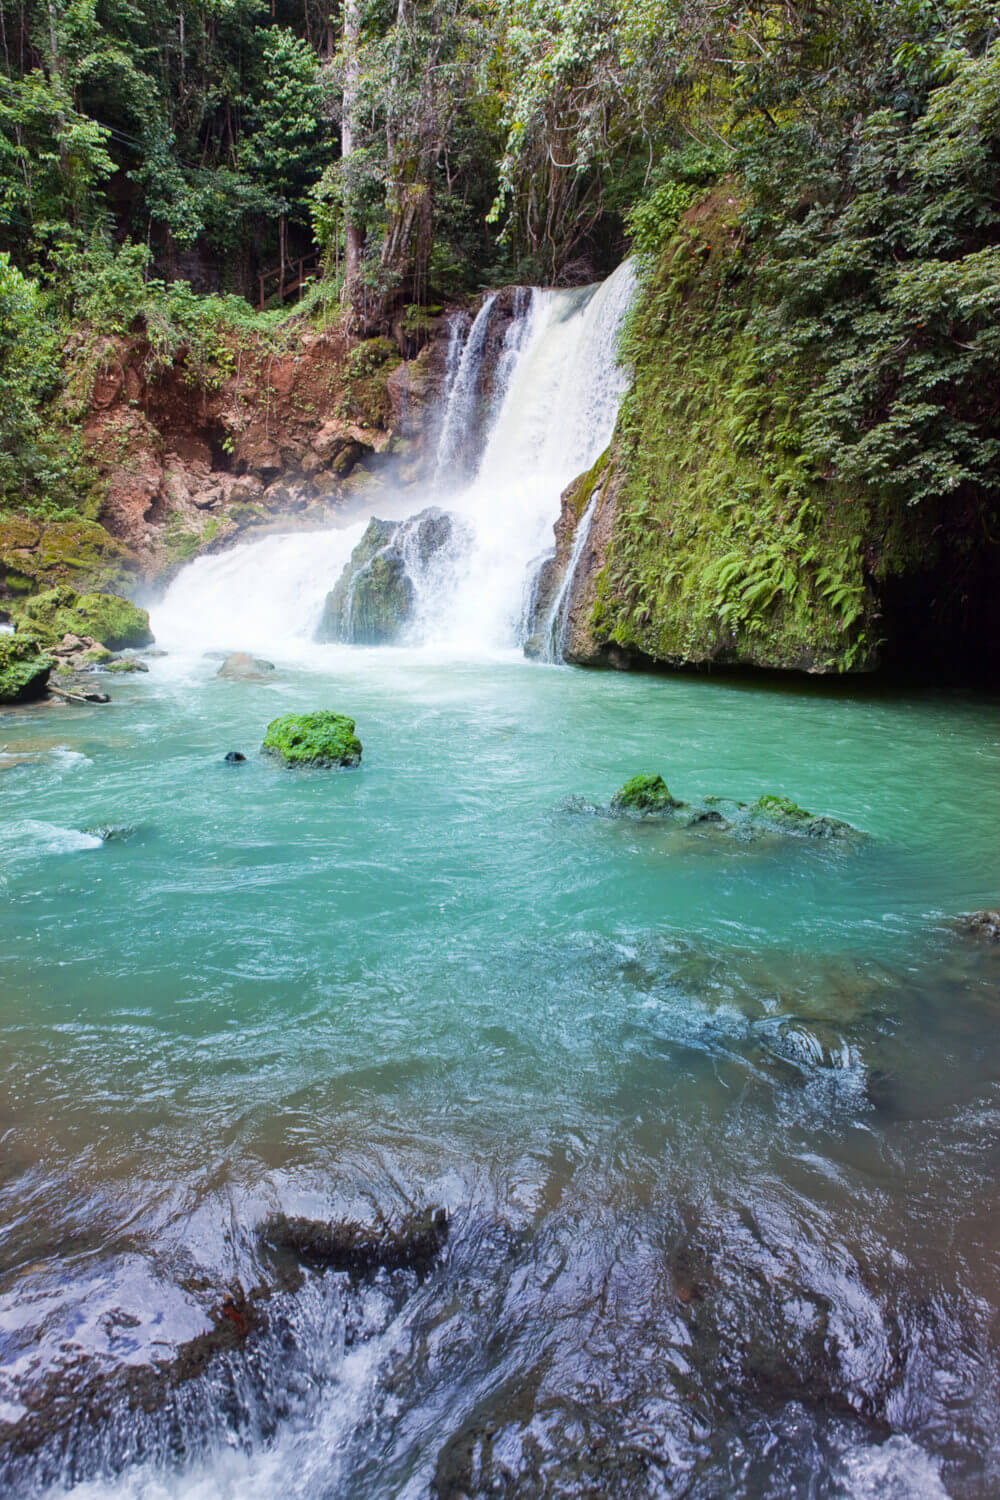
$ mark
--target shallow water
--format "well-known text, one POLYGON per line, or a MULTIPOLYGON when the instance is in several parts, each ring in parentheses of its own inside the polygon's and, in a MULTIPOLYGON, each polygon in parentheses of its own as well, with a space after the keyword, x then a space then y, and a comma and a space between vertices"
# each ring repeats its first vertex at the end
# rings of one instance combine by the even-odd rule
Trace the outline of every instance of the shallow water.
POLYGON ((999 964, 948 926, 949 915, 996 901, 1000 704, 969 696, 575 672, 516 661, 330 647, 284 663, 265 685, 218 680, 217 661, 176 653, 115 688, 114 705, 9 711, 0 716, 2 997, 0 1001, 0 1420, 13 1424, 46 1392, 31 1444, 6 1427, 5 1493, 159 1496, 987 1496, 998 1489, 997 1246, 999 964), (567 811, 571 794, 603 803, 628 774, 660 769, 677 795, 782 793, 871 834, 862 849, 809 839, 747 843, 567 811), (447 1247, 429 1274, 322 1272, 278 1284, 258 1231, 274 1212, 368 1223, 441 1204, 451 1216, 447 1247), (254 754, 269 718, 320 705, 351 712, 366 748, 359 772, 287 773, 254 754), (168 1361, 217 1318, 221 1300, 267 1288, 262 1325, 181 1381, 168 1361), (115 1372, 156 1368, 167 1372, 143 1407, 115 1372))

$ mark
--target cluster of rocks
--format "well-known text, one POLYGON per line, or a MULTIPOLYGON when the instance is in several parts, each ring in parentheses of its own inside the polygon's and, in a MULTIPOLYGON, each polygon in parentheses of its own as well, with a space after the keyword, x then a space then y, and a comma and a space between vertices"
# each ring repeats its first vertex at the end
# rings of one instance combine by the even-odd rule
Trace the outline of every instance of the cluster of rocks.
POLYGON ((0 636, 0 703, 17 703, 52 696, 107 703, 108 695, 96 690, 86 678, 95 671, 120 673, 147 671, 145 664, 131 656, 118 656, 114 653, 148 646, 154 643, 147 612, 124 598, 103 592, 79 593, 66 585, 35 595, 9 609, 14 632, 0 636))
MULTIPOLYGON (((674 797, 660 774, 642 772, 624 783, 613 796, 607 811, 612 815, 666 821, 685 829, 712 827, 745 838, 773 834, 860 842, 866 836, 848 823, 823 815, 814 815, 783 796, 767 794, 750 803, 718 796, 709 796, 697 802, 686 802, 674 797)), ((571 799, 570 808, 598 812, 603 809, 571 799)))

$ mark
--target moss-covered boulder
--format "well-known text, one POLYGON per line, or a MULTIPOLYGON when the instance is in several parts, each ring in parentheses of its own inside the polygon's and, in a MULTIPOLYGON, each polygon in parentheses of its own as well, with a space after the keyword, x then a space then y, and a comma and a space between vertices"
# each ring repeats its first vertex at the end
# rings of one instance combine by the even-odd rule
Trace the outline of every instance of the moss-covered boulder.
POLYGON ((280 759, 288 766, 330 767, 337 766, 354 767, 361 762, 362 744, 355 734, 355 720, 327 709, 308 714, 288 714, 270 722, 262 746, 262 752, 280 759))
POLYGON ((629 780, 612 796, 611 807, 612 812, 657 813, 671 812, 685 805, 674 798, 659 774, 638 774, 629 780))
POLYGON ((412 610, 412 587, 406 575, 402 557, 391 548, 399 524, 373 517, 326 600, 324 611, 316 636, 319 641, 341 641, 376 644, 392 639, 412 610))
POLYGON ((399 523, 372 518, 327 600, 316 638, 321 641, 337 640, 357 644, 381 644, 396 641, 413 616, 416 597, 415 582, 425 578, 435 559, 447 548, 463 524, 450 513, 431 506, 399 523))
POLYGON ((44 696, 50 672, 55 664, 54 659, 45 653, 38 639, 23 634, 11 635, 0 635, 0 703, 20 702, 44 696))
POLYGON ((858 831, 847 823, 825 816, 813 815, 785 797, 772 794, 767 794, 757 799, 749 808, 748 820, 752 825, 766 829, 820 838, 846 838, 858 836, 858 831))
POLYGON ((154 638, 150 629, 148 613, 129 601, 115 595, 95 592, 79 594, 66 585, 35 596, 19 606, 14 615, 18 628, 55 642, 67 634, 92 638, 111 651, 151 644, 154 638))

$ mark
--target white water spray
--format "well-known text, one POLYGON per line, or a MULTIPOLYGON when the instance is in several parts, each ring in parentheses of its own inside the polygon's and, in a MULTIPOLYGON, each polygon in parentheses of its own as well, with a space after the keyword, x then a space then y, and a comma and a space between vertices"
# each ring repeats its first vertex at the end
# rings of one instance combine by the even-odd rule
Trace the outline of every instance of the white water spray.
MULTIPOLYGON (((592 465, 610 440, 627 377, 616 361, 617 332, 634 287, 634 272, 627 261, 600 287, 564 291, 536 290, 508 331, 494 380, 494 419, 474 478, 457 489, 448 485, 448 464, 430 486, 374 496, 367 514, 351 524, 327 531, 268 536, 196 561, 178 575, 153 618, 160 642, 172 649, 256 649, 287 657, 331 650, 311 646, 323 606, 372 514, 396 520, 438 504, 463 519, 446 553, 414 579, 415 601, 408 641, 446 654, 475 655, 520 645, 525 581, 533 560, 550 548, 561 495, 569 481, 592 465)), ((485 300, 461 352, 444 413, 437 455, 460 452, 464 433, 480 408, 479 375, 493 297, 485 300)))

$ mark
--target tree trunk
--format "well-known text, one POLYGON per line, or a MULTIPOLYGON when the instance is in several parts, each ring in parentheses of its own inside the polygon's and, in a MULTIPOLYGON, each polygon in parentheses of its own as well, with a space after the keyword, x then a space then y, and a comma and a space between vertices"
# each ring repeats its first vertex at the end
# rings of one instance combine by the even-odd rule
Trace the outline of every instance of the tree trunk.
MULTIPOLYGON (((349 165, 357 132, 358 84, 358 54, 360 35, 360 0, 344 0, 344 49, 345 65, 343 111, 341 138, 343 162, 349 165)), ((348 176, 344 187, 345 268, 342 302, 346 308, 355 308, 359 299, 361 264, 364 251, 364 227, 355 219, 356 209, 348 176)))

